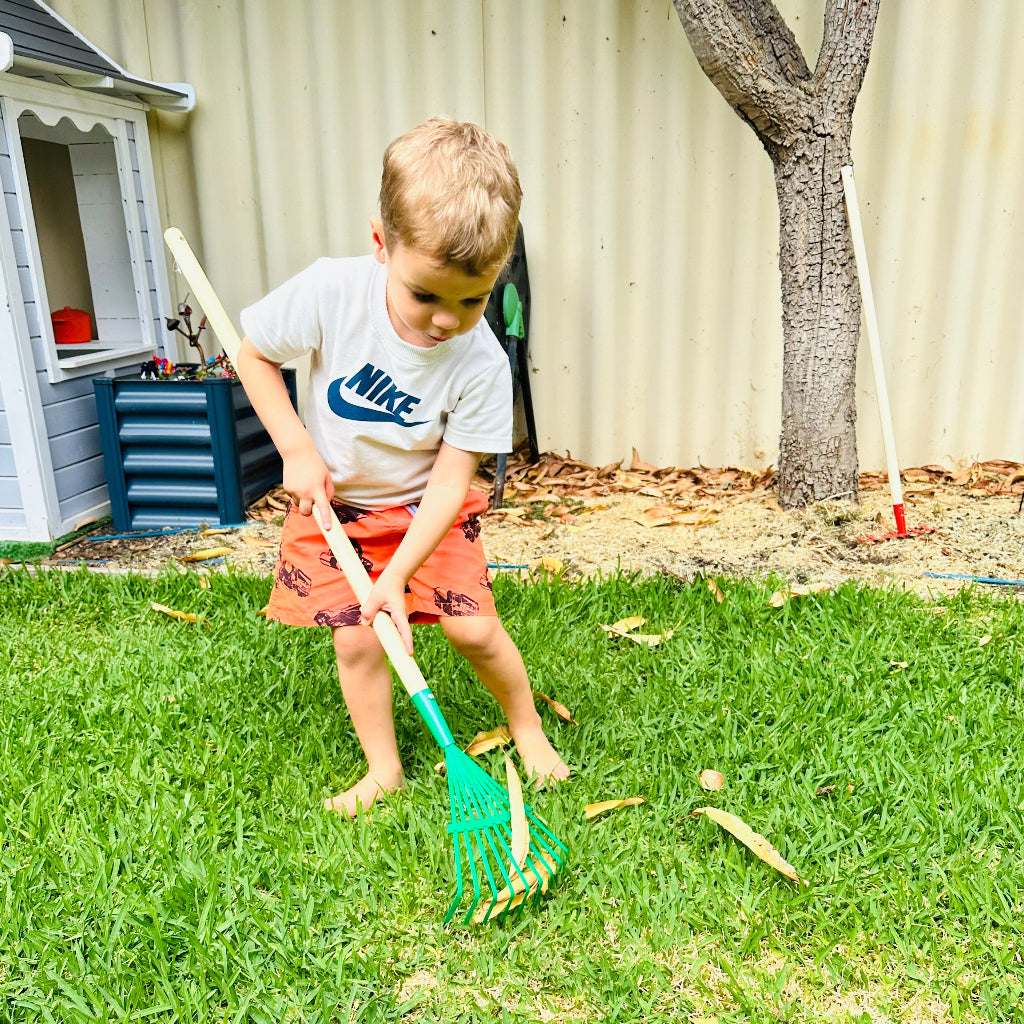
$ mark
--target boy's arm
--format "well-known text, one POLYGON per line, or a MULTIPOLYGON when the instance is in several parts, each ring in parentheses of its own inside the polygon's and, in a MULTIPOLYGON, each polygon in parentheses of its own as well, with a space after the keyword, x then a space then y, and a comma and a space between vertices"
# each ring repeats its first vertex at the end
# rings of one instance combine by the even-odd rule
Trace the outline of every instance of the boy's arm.
POLYGON ((310 515, 315 504, 326 527, 330 525, 329 503, 334 493, 333 481, 307 430, 293 407, 278 364, 263 357, 250 340, 245 337, 239 349, 236 368, 250 402, 283 458, 283 486, 291 496, 301 514, 310 515))
POLYGON ((413 646, 405 605, 405 588, 411 578, 433 552, 454 523, 464 503, 481 455, 459 449, 442 442, 422 498, 406 534, 389 563, 379 576, 361 609, 362 618, 369 624, 377 612, 383 610, 391 615, 411 655, 413 646))

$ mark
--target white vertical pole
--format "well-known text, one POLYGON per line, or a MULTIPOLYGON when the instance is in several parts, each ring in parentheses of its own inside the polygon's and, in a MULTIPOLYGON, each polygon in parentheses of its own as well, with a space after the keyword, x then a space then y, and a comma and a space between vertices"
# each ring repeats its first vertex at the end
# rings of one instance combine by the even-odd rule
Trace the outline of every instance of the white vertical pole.
POLYGON ((866 330, 872 362, 891 496, 898 537, 907 535, 902 489, 880 343, 878 326, 857 199, 852 166, 842 166, 841 172, 862 300, 866 330))

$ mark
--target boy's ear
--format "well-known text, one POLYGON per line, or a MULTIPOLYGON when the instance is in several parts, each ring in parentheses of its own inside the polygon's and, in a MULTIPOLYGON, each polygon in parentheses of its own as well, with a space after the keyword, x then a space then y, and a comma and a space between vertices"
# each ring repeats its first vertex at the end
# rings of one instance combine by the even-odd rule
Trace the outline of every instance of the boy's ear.
POLYGON ((382 221, 377 218, 371 218, 370 223, 373 248, 373 253, 378 262, 385 265, 387 261, 387 252, 384 231, 382 221))

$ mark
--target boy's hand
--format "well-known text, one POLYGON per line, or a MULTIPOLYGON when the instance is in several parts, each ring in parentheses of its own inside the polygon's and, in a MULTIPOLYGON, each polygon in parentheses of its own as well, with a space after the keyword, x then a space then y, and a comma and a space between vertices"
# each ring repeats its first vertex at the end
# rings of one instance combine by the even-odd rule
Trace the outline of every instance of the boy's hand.
POLYGON ((311 515, 314 504, 318 509, 324 529, 331 529, 330 501, 334 494, 334 484, 325 463, 313 447, 309 446, 284 458, 283 485, 300 513, 305 516, 311 515))
POLYGON ((373 585, 370 592, 360 608, 362 623, 371 626, 376 613, 383 611, 390 615, 409 655, 413 655, 413 639, 406 609, 405 592, 407 581, 399 574, 391 572, 386 568, 373 585))

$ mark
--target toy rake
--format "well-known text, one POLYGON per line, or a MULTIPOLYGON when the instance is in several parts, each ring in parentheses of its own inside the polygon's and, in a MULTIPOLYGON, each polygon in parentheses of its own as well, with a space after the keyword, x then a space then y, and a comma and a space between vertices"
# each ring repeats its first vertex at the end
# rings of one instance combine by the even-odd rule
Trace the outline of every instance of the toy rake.
MULTIPOLYGON (((444 753, 451 814, 448 830, 453 840, 457 890, 444 920, 450 923, 464 899, 466 874, 471 884, 471 899, 462 921, 477 923, 500 917, 548 889, 552 876, 561 868, 567 849, 523 800, 520 782, 508 760, 509 791, 503 788, 466 753, 456 743, 431 690, 414 659, 408 653, 390 615, 382 611, 374 617, 373 628, 421 718, 444 753)), ((330 529, 324 531, 325 540, 361 604, 373 585, 332 509, 330 529)))
MULTIPOLYGON (((470 886, 469 903, 461 922, 477 923, 500 918, 546 892, 553 877, 562 866, 568 850, 522 799, 521 784, 509 759, 507 763, 509 791, 500 785, 457 745, 430 689, 415 661, 407 652, 391 617, 382 611, 375 616, 373 627, 391 663, 431 733, 444 752, 451 812, 448 828, 454 844, 456 891, 443 923, 450 923, 465 900, 467 878, 470 886)), ((241 341, 231 321, 181 231, 169 227, 164 236, 180 270, 231 360, 235 362, 241 341)), ((330 529, 326 530, 315 510, 316 519, 337 562, 362 604, 373 585, 332 509, 330 529)))

